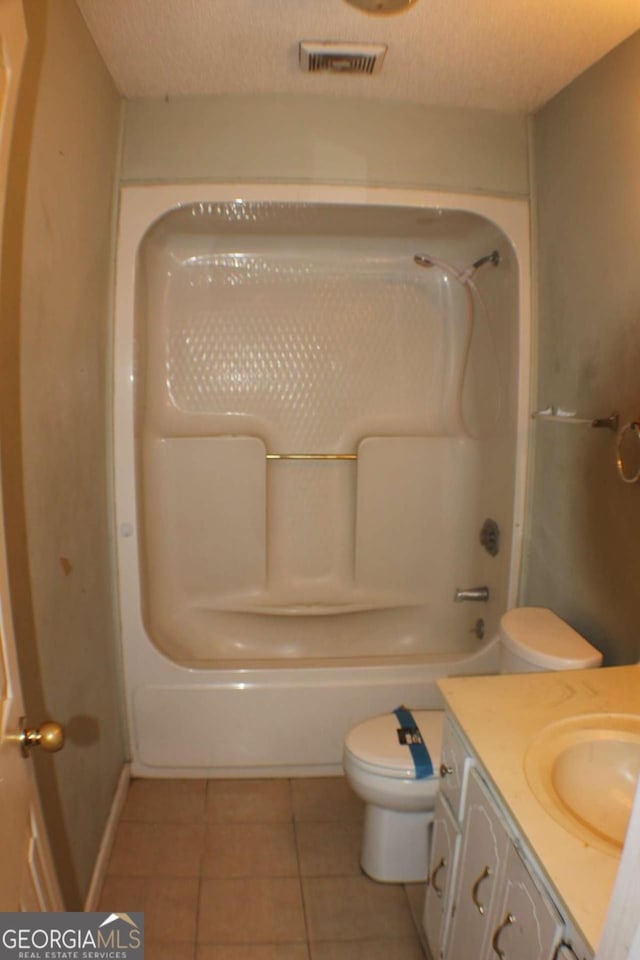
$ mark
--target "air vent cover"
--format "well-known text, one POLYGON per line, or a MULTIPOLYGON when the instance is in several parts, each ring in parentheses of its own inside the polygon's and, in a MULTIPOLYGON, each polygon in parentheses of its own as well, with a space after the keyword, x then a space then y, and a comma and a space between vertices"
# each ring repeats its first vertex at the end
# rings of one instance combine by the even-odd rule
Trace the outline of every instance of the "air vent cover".
POLYGON ((388 46, 381 44, 310 41, 301 41, 300 46, 300 68, 306 72, 328 72, 346 74, 372 74, 380 71, 388 46))

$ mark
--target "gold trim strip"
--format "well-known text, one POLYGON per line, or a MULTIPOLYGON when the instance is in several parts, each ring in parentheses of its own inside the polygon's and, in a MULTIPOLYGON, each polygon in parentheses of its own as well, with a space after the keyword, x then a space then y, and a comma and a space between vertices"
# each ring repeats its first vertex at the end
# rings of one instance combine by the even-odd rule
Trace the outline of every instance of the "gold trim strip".
POLYGON ((306 461, 354 461, 358 459, 358 454, 273 454, 266 454, 266 460, 283 460, 306 461))

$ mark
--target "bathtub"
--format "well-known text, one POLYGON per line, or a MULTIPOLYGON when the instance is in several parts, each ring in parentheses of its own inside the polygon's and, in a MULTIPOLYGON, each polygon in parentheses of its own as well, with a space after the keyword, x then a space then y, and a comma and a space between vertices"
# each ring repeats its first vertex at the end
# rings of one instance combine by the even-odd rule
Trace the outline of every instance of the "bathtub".
POLYGON ((124 187, 121 194, 115 303, 114 398, 115 513, 125 695, 133 775, 202 777, 324 775, 340 772, 343 736, 353 723, 398 705, 440 707, 437 679, 454 674, 496 672, 498 657, 494 638, 501 613, 516 601, 521 549, 529 368, 528 204, 520 200, 392 190, 211 184, 124 187), (500 552, 491 557, 478 542, 483 519, 500 522, 500 552), (490 586, 487 604, 454 604, 455 587, 490 586), (478 267, 469 290, 464 269, 495 249, 500 265, 478 267), (438 263, 424 271, 412 261, 414 254, 433 256, 438 263))

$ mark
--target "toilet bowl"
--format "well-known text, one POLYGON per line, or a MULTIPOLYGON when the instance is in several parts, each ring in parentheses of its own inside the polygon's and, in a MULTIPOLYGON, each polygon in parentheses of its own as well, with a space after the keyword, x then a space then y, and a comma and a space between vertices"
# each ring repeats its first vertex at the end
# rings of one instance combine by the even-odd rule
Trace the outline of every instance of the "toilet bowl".
POLYGON ((345 774, 353 790, 366 802, 360 865, 367 875, 382 882, 417 882, 425 879, 429 850, 429 828, 432 821, 439 782, 440 755, 444 715, 441 711, 412 711, 413 720, 427 747, 433 769, 432 776, 417 777, 410 747, 402 743, 399 734, 400 722, 394 712, 375 717, 352 728, 345 739, 344 758, 345 774))
MULTIPOLYGON (((430 829, 440 780, 440 760, 444 714, 441 710, 417 710, 411 711, 411 725, 417 728, 414 736, 407 732, 404 714, 389 713, 369 719, 353 727, 345 738, 343 763, 346 777, 353 790, 366 804, 361 853, 361 867, 368 876, 381 882, 409 883, 426 881, 429 858, 430 829), (414 759, 416 746, 412 741, 421 739, 431 762, 423 769, 414 759)), ((499 634, 491 642, 500 644, 501 673, 514 673, 595 668, 601 666, 602 654, 548 608, 523 607, 506 611, 501 620, 499 634)))

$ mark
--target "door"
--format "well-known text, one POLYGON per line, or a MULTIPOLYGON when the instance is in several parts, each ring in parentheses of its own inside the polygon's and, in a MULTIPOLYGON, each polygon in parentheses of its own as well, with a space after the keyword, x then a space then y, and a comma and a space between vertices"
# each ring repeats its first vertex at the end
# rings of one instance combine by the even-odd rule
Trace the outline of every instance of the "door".
POLYGON ((454 870, 457 860, 460 832, 441 792, 438 797, 435 810, 431 846, 430 869, 423 916, 423 926, 433 958, 444 957, 449 914, 449 905, 454 877, 454 870))
MULTIPOLYGON (((0 490, 0 852, 0 911, 20 910, 29 911, 58 910, 63 908, 45 833, 31 762, 23 757, 19 735, 23 706, 17 665, 11 613, 2 504, 0 490)), ((3 227, 8 164, 19 83, 26 45, 26 35, 21 0, 0 0, 0 239, 3 227)))
POLYGON ((537 887, 515 848, 511 844, 507 858, 503 887, 496 916, 498 920, 492 935, 490 948, 485 955, 492 960, 550 960, 554 957, 562 936, 563 924, 549 897, 537 887))
POLYGON ((468 960, 471 943, 473 947, 474 956, 481 957, 485 955, 492 927, 493 917, 503 869, 510 844, 510 840, 499 813, 476 771, 470 770, 461 852, 455 894, 455 919, 446 953, 447 960, 468 960))

